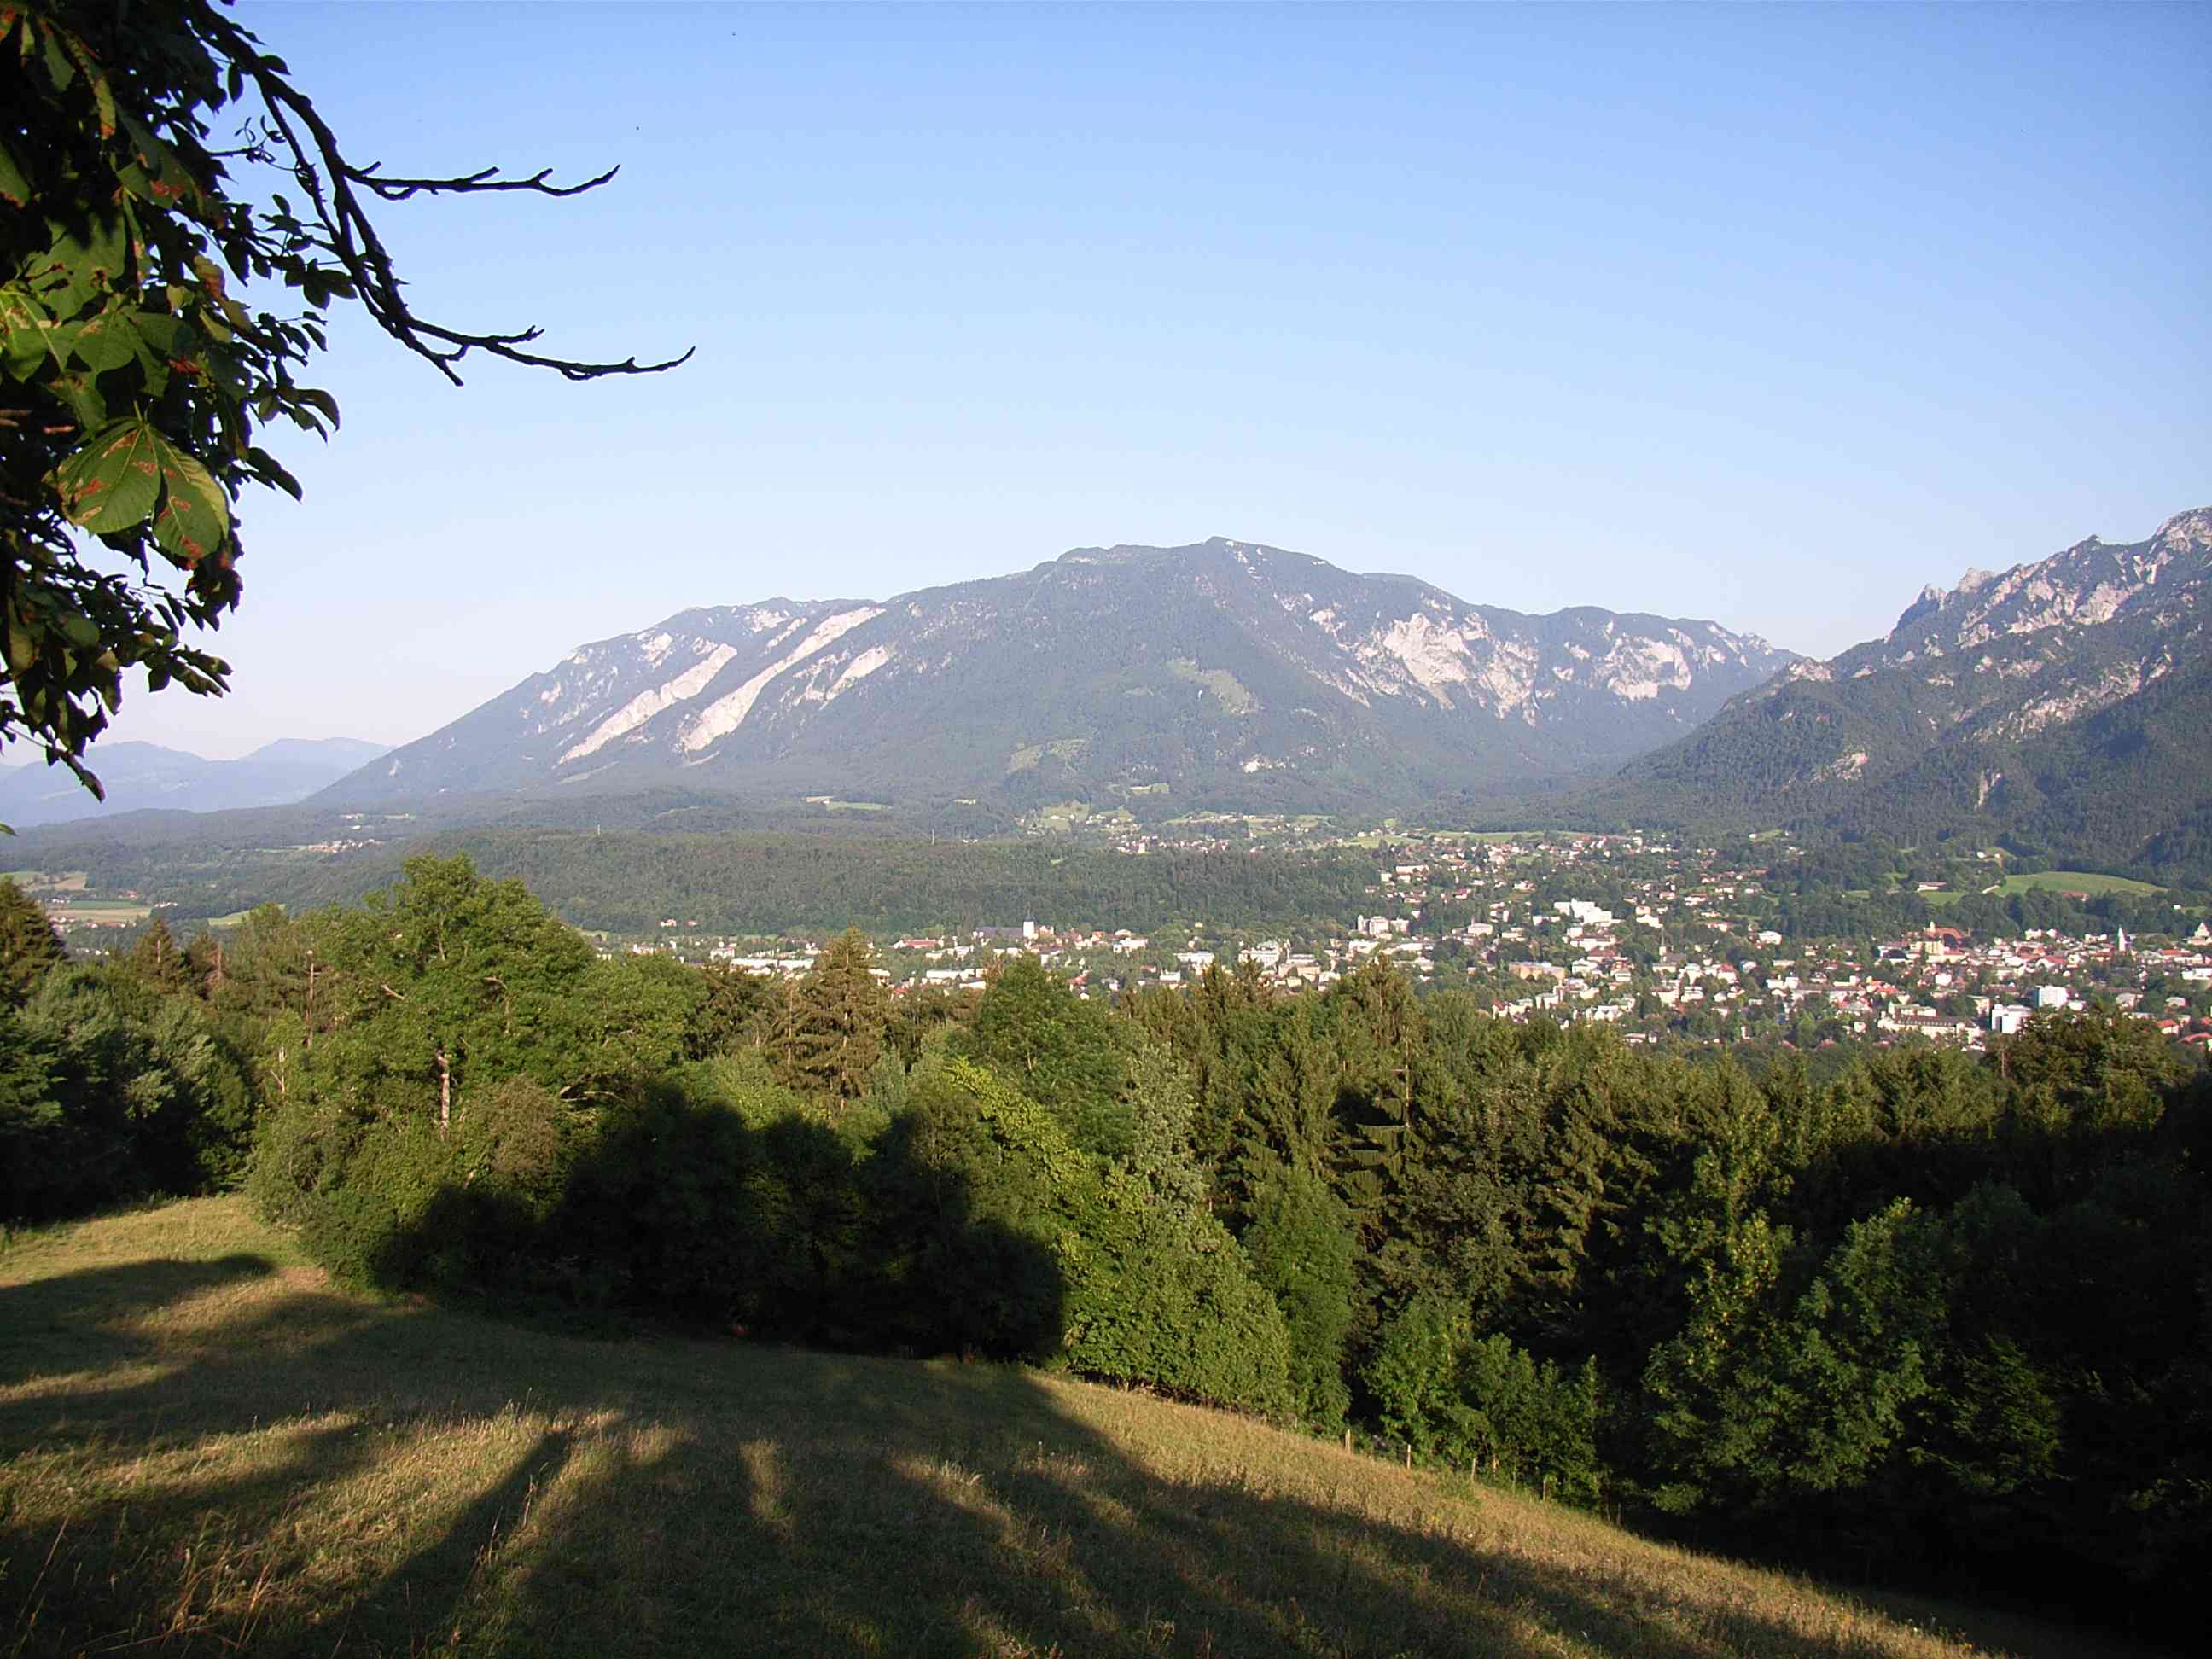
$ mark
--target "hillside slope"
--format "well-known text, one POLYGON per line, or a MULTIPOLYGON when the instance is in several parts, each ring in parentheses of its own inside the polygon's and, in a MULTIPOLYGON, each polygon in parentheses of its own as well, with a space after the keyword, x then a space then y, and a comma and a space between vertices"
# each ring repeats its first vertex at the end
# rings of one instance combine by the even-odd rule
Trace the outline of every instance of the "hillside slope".
POLYGON ((2212 867, 2212 778, 2203 762, 2212 741, 2212 508, 2179 514, 2144 541, 2116 546, 2094 538, 1998 575, 1971 570, 1952 591, 1925 590, 1889 634, 1824 662, 1798 662, 1771 682, 1737 697, 1703 729, 1630 763, 1580 805, 1596 813, 1755 826, 1774 823, 1875 830, 1908 840, 1966 831, 1987 840, 2007 836, 2060 857, 2173 873, 2212 867))
POLYGON ((228 1199, 106 1218, 17 1243, 0 1255, 0 1647, 13 1655, 102 1650, 327 1652, 1146 1654, 1822 1656, 2120 1652, 2080 1634, 1919 1601, 1854 1602, 1791 1579, 1647 1543, 1589 1517, 1452 1478, 1409 1472, 1237 1418, 1006 1368, 839 1358, 736 1343, 566 1339, 452 1311, 342 1296, 228 1199))
POLYGON ((1467 602, 1408 577, 1354 574, 1302 554, 1218 538, 1187 547, 1079 549, 1024 573, 874 600, 771 601, 679 613, 651 628, 595 643, 325 792, 328 803, 376 807, 468 792, 683 787, 760 797, 824 794, 904 804, 969 798, 1018 811, 1072 798, 1152 807, 1396 811, 1618 763, 1672 739, 1794 659, 1760 640, 1711 623, 1577 608, 1538 617, 1467 602))

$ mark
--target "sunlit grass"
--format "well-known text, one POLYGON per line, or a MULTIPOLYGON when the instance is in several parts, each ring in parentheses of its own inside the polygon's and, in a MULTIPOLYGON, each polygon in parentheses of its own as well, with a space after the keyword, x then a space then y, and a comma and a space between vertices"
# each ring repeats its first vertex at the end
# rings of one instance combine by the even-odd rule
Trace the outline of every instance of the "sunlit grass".
POLYGON ((836 1357, 733 1343, 572 1338, 434 1307, 341 1295, 233 1200, 200 1200, 20 1238, 0 1255, 0 1655, 100 1651, 651 1653, 1844 1655, 2097 1652, 2080 1636, 1923 1603, 1853 1601, 1793 1578, 1654 1545, 1559 1507, 1381 1463, 1240 1418, 1012 1369, 836 1357))
POLYGON ((2115 894, 2135 897, 2146 897, 2165 890, 2153 884, 2130 878, 2087 872, 2052 871, 2006 877, 1989 890, 2008 895, 2034 890, 2080 892, 2092 898, 2115 894))

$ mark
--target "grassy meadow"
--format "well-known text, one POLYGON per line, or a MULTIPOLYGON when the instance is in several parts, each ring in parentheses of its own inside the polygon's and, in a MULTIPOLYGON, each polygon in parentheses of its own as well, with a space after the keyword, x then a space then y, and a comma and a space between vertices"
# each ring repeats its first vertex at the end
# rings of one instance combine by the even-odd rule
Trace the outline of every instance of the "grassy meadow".
POLYGON ((2140 898, 2154 895, 2164 890, 2153 884, 2130 878, 2093 872, 2059 871, 2008 876, 1989 890, 2008 895, 2029 890, 2069 891, 2085 894, 2092 898, 2114 894, 2140 898))
POLYGON ((1850 1597, 1779 1575, 1646 1542, 1578 1513, 1449 1477, 1404 1470, 1239 1418, 1011 1368, 839 1357, 730 1341, 568 1336, 455 1310, 341 1293, 231 1198, 185 1202, 17 1237, 0 1253, 0 1656, 118 1652, 650 1654, 1376 1655, 1913 1656, 2127 1652, 2079 1633, 1905 1598, 1850 1597))

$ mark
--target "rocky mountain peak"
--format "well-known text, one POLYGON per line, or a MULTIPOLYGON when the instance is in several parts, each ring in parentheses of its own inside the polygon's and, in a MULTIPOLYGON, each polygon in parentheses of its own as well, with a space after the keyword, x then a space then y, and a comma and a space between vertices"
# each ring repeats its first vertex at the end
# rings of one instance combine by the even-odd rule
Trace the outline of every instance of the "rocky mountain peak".
POLYGON ((2212 507, 2193 509, 2177 514, 2163 524, 2152 539, 2153 549, 2179 555, 2212 556, 2212 507))
POLYGON ((2141 606, 2178 585, 2203 579, 2212 565, 2212 509, 2198 509, 2171 518, 2154 536, 2138 543, 2114 544, 2092 535, 2055 555, 1996 574, 1970 568, 1955 588, 1947 591, 1931 585, 1903 612, 1887 639, 1855 648, 1837 661, 1852 672, 1875 663, 1897 663, 1979 648, 2001 637, 2031 634, 2064 624, 2101 624, 2141 606))
POLYGON ((1937 613, 1948 605, 1970 597, 1996 579, 1994 573, 1970 565, 1954 588, 1948 590, 1935 583, 1923 586, 1914 603, 1902 613, 1893 629, 1893 633, 1929 615, 1937 613))

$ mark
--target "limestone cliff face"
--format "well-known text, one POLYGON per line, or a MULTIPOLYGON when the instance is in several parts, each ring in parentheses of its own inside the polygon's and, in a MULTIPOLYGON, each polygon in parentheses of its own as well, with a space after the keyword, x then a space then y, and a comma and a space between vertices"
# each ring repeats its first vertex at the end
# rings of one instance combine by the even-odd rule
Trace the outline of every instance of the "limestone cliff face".
POLYGON ((2199 508, 2172 517, 2145 542, 2116 546, 2093 537, 2038 562, 2018 565, 2000 574, 1970 569, 1954 589, 1926 588, 1886 639, 1853 648, 1837 661, 1853 672, 1927 656, 1968 651, 2006 635, 2111 622, 2132 607, 2153 605, 2203 580, 2212 568, 2212 509, 2199 508))

